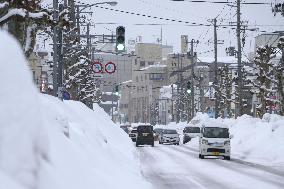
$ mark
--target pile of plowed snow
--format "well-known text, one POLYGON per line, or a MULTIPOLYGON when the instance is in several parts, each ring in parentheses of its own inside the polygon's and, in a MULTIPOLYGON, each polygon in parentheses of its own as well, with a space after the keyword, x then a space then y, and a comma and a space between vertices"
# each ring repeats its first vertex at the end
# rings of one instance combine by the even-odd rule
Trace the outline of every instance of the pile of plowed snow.
POLYGON ((150 184, 146 182, 141 174, 139 166, 139 161, 135 147, 125 132, 115 125, 99 106, 95 106, 94 112, 81 103, 73 101, 67 101, 63 102, 54 97, 38 93, 33 83, 29 68, 21 50, 17 42, 13 39, 6 32, 0 31, 0 50, 1 54, 0 59, 0 84, 1 88, 0 93, 0 188, 11 189, 92 189, 96 188, 111 189, 141 188, 142 189, 152 188, 150 184))

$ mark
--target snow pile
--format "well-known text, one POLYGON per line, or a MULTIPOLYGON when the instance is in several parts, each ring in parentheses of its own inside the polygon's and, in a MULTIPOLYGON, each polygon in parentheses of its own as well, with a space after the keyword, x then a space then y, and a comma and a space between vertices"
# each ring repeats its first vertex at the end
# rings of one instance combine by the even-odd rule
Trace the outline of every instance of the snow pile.
POLYGON ((0 188, 14 188, 11 180, 27 188, 36 188, 36 182, 39 178, 39 173, 42 162, 47 159, 46 138, 44 128, 42 127, 41 116, 41 108, 38 106, 39 102, 38 95, 36 89, 33 84, 29 69, 24 63, 25 59, 19 45, 5 32, 0 32, 0 53, 1 51, 0 60, 0 84, 1 88, 0 93, 0 178, 1 176, 0 188), (3 185, 7 187, 2 187, 3 185))
POLYGON ((71 189, 85 189, 102 188, 106 189, 139 188, 144 189, 151 188, 150 184, 145 181, 140 172, 138 159, 136 150, 131 141, 125 132, 114 124, 101 108, 96 106, 93 112, 81 103, 72 101, 62 102, 56 98, 47 95, 39 94, 33 84, 29 69, 18 45, 7 33, 0 31, 0 52, 6 52, 1 54, 0 59, 0 81, 1 85, 0 98, 0 188, 13 189, 62 189, 66 188, 71 189))
POLYGON ((255 118, 245 115, 236 119, 227 119, 221 120, 226 124, 230 126, 230 131, 233 136, 231 142, 232 152, 235 157, 254 162, 266 164, 280 164, 284 165, 284 117, 276 115, 265 114, 263 119, 255 118))

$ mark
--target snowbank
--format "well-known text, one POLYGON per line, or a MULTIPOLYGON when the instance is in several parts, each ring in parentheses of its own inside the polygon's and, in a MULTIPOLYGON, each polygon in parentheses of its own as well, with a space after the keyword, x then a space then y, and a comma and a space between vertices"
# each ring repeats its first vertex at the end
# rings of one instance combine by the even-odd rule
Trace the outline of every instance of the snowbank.
POLYGON ((233 135, 233 139, 231 140, 231 144, 233 156, 241 159, 263 164, 272 165, 280 165, 284 166, 284 117, 279 116, 275 115, 266 114, 263 119, 255 118, 245 115, 236 119, 227 119, 221 120, 226 124, 230 126, 230 131, 233 135))
MULTIPOLYGON (((0 73, 0 84, 1 88, 0 93, 0 176, 5 175, 10 179, 9 183, 13 180, 18 183, 18 184, 27 188, 36 188, 37 182, 39 178, 39 173, 42 162, 47 158, 47 152, 45 143, 47 138, 41 121, 41 110, 39 106, 39 101, 38 94, 32 80, 29 69, 25 63, 25 58, 20 47, 16 41, 12 39, 6 32, 0 31, 0 73)), ((0 188, 10 188, 1 186, 5 181, 0 183, 0 188)), ((2 176, 0 180, 4 180, 2 176)))
POLYGON ((80 188, 89 189, 97 188, 112 189, 139 188, 144 189, 151 188, 151 185, 145 181, 140 172, 139 161, 136 150, 126 133, 114 124, 101 108, 96 106, 93 112, 81 103, 73 101, 67 101, 63 102, 51 96, 39 94, 33 84, 30 72, 20 48, 16 41, 12 39, 7 33, 0 31, 0 50, 1 54, 0 59, 0 85, 1 85, 0 96, 0 188, 11 189, 82 189, 80 188))

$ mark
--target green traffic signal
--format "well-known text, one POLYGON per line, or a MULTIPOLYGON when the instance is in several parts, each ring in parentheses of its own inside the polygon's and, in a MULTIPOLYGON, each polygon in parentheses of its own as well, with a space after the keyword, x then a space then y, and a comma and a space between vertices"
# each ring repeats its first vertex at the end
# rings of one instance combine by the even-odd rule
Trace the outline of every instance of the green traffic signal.
POLYGON ((125 27, 123 26, 118 26, 116 29, 116 52, 124 52, 125 50, 125 27))
POLYGON ((191 94, 191 82, 189 80, 187 83, 187 88, 186 92, 189 94, 191 94))

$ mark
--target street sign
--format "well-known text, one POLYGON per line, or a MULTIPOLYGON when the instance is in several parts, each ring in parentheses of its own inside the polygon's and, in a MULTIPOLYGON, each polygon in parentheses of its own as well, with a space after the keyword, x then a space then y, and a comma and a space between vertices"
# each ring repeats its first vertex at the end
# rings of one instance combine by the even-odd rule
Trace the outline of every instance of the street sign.
POLYGON ((70 100, 71 98, 71 96, 69 92, 65 91, 63 91, 63 100, 70 100))
POLYGON ((110 74, 114 73, 116 70, 116 65, 114 63, 110 61, 111 62, 108 62, 105 66, 105 71, 110 74))
POLYGON ((94 73, 101 73, 103 69, 103 67, 101 63, 97 61, 98 62, 94 62, 92 66, 92 69, 94 73))

